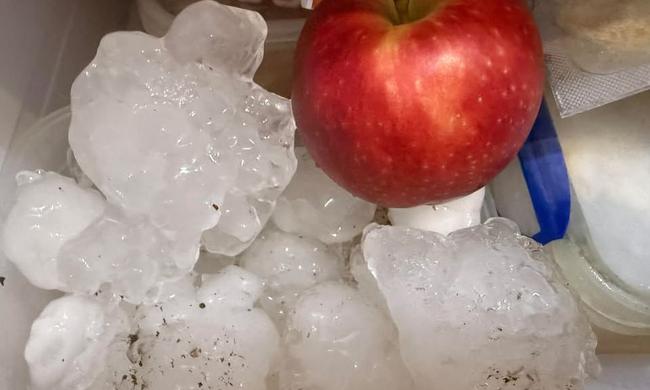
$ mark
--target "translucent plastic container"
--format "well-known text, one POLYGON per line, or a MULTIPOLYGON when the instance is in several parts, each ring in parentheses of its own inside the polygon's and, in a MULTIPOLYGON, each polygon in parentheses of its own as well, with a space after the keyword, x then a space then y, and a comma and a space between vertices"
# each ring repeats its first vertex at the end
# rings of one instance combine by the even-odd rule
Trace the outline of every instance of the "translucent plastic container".
POLYGON ((570 214, 566 214, 566 237, 548 244, 564 276, 583 301, 593 324, 599 329, 601 351, 619 351, 650 352, 650 253, 647 249, 647 238, 650 234, 650 142, 649 122, 650 93, 646 92, 572 118, 560 119, 556 110, 552 108, 551 112, 557 131, 557 138, 549 137, 546 142, 556 142, 559 148, 553 152, 549 150, 540 152, 538 172, 548 170, 563 171, 568 180, 565 187, 559 180, 542 182, 531 186, 531 173, 521 161, 516 161, 492 183, 498 213, 518 221, 527 234, 535 235, 539 228, 539 210, 543 205, 548 209, 557 209, 559 196, 551 195, 562 190, 570 202, 570 214), (551 153, 561 153, 564 161, 548 160, 551 153))
MULTIPOLYGON (((4 218, 15 186, 13 176, 17 170, 39 167, 61 169, 65 163, 66 137, 61 137, 67 126, 67 110, 56 111, 68 105, 70 85, 76 76, 94 56, 100 38, 108 32, 137 26, 132 17, 132 3, 125 1, 101 0, 91 1, 77 0, 45 1, 35 0, 0 1, 0 50, 2 54, 0 61, 0 167, 0 225, 4 218), (53 113, 41 121, 49 113, 53 113)), ((0 332, 3 336, 0 351, 0 389, 22 390, 27 388, 27 368, 23 356, 23 350, 32 322, 48 302, 60 294, 35 288, 0 254, 0 332)))

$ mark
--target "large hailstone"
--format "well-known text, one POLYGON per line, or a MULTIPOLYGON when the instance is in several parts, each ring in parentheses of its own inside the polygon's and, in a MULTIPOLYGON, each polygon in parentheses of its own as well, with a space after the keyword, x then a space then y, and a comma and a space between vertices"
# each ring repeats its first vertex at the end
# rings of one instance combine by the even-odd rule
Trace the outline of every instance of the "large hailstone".
POLYGON ((465 390, 470 389, 580 389, 589 369, 597 369, 594 352, 596 339, 568 289, 558 282, 542 249, 530 240, 517 234, 509 223, 494 219, 483 225, 454 232, 448 236, 401 227, 377 226, 366 230, 362 245, 363 254, 380 290, 385 298, 391 315, 398 329, 401 354, 419 389, 465 390))
POLYGON ((317 285, 303 294, 290 314, 285 331, 286 355, 280 377, 280 388, 284 390, 298 390, 302 389, 317 390, 408 390, 413 389, 411 378, 402 361, 398 349, 396 332, 390 319, 376 307, 367 301, 354 289, 343 284, 330 282, 317 285))
POLYGON ((16 265, 32 284, 45 289, 57 289, 68 292, 92 294, 103 288, 134 303, 156 298, 157 287, 162 281, 178 277, 190 270, 197 256, 198 242, 188 247, 180 247, 167 238, 143 216, 127 216, 110 204, 95 190, 82 187, 72 179, 50 172, 26 172, 18 174, 19 185, 15 202, 5 223, 2 238, 3 247, 8 259, 16 265))
POLYGON ((265 91, 251 80, 261 60, 267 28, 260 14, 222 5, 213 1, 203 1, 186 8, 175 20, 168 34, 160 39, 138 32, 121 32, 108 35, 101 41, 96 58, 77 78, 72 88, 72 118, 69 136, 71 146, 79 165, 110 202, 133 214, 144 214, 171 239, 193 243, 203 234, 204 244, 210 251, 231 255, 239 253, 249 245, 269 218, 277 198, 294 173, 296 164, 292 146, 295 127, 288 100, 265 91))
POLYGON ((361 233, 366 225, 372 221, 375 213, 376 205, 355 197, 330 179, 313 161, 305 148, 301 147, 295 149, 298 160, 298 169, 295 176, 278 201, 273 217, 274 223, 281 229, 288 232, 309 236, 328 244, 346 242, 350 240, 361 233))
POLYGON ((326 281, 340 280, 342 276, 342 263, 340 257, 324 244, 313 239, 284 232, 271 226, 264 230, 258 238, 240 257, 240 266, 264 279, 265 290, 260 303, 265 310, 278 324, 282 323, 287 313, 292 309, 300 294, 305 290, 319 283, 326 281))

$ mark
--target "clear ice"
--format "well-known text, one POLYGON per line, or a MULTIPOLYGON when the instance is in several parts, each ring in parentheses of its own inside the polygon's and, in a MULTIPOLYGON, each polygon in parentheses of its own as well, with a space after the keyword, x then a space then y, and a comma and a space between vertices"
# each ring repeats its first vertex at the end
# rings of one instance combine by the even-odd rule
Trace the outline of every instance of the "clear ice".
POLYGON ((570 291, 557 280, 549 260, 539 246, 516 232, 511 223, 496 218, 483 225, 454 232, 448 236, 401 227, 379 226, 367 228, 362 244, 363 254, 381 292, 385 298, 391 315, 398 329, 401 354, 414 379, 417 389, 465 390, 470 389, 581 389, 588 372, 598 371, 594 353, 596 340, 570 291))
POLYGON ((355 197, 332 181, 313 161, 304 147, 296 147, 296 155, 298 162, 298 168, 295 177, 278 200, 276 210, 273 216, 274 223, 284 231, 313 237, 325 243, 334 243, 345 242, 360 234, 365 226, 373 220, 376 205, 355 197))
POLYGON ((272 212, 276 199, 292 177, 297 164, 292 149, 295 128, 288 100, 265 91, 251 80, 261 60, 267 28, 260 14, 222 5, 216 2, 204 1, 190 6, 177 17, 167 35, 160 39, 138 32, 120 32, 107 35, 101 42, 96 57, 74 82, 72 89, 72 117, 69 138, 77 163, 111 203, 124 209, 128 213, 148 216, 156 227, 172 240, 195 241, 202 235, 207 250, 233 256, 247 247, 261 230, 272 212))

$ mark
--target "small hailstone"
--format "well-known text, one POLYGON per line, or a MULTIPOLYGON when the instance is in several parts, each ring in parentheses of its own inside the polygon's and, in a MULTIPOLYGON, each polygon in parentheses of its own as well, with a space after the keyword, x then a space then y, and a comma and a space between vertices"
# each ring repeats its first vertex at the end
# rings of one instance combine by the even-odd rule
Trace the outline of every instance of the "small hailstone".
POLYGON ((112 33, 103 38, 94 60, 75 81, 71 93, 72 117, 69 140, 78 164, 111 203, 123 208, 127 214, 144 214, 173 241, 195 242, 205 230, 204 243, 210 251, 230 255, 240 253, 256 236, 269 218, 277 197, 290 180, 296 165, 292 149, 294 125, 288 100, 270 94, 253 83, 251 78, 262 57, 266 26, 259 14, 222 5, 212 1, 203 1, 186 8, 176 19, 167 35, 160 39, 137 32, 112 33), (218 224, 222 214, 230 214, 223 224, 218 224))
POLYGON ((217 274, 204 277, 200 282, 200 286, 195 288, 191 277, 180 280, 161 292, 163 296, 160 304, 139 306, 133 316, 137 332, 129 339, 117 339, 110 349, 107 368, 93 386, 93 390, 131 390, 134 384, 155 390, 240 388, 254 390, 266 390, 265 381, 271 370, 271 363, 279 348, 279 336, 269 317, 254 305, 262 290, 262 283, 256 276, 236 266, 229 266, 217 274))
POLYGON ((28 342, 25 349, 25 358, 29 366, 32 390, 63 390, 88 388, 103 366, 102 362, 106 359, 108 347, 118 333, 125 332, 128 328, 124 313, 118 308, 113 308, 88 297, 69 295, 50 302, 33 324, 28 342))
POLYGON ((257 275, 265 281, 265 292, 260 302, 262 306, 278 323, 282 322, 288 311, 292 308, 301 292, 321 282, 341 279, 342 266, 339 257, 325 245, 313 239, 284 232, 270 226, 260 236, 240 257, 240 263, 242 267, 257 275))
POLYGON ((391 208, 388 212, 388 216, 393 226, 402 226, 437 232, 445 235, 456 230, 473 226, 480 224, 481 220, 481 209, 485 195, 485 189, 484 187, 466 196, 443 203, 434 205, 425 205, 408 208, 391 208))
POLYGON ((21 172, 18 176, 19 185, 16 196, 16 201, 5 222, 2 239, 5 254, 27 278, 31 283, 41 288, 52 289, 63 288, 63 283, 58 279, 57 263, 56 259, 61 248, 67 241, 77 236, 103 214, 105 207, 105 200, 95 191, 79 187, 74 180, 49 172, 21 172))
POLYGON ((594 352, 596 339, 568 289, 555 278, 549 260, 534 242, 516 233, 511 224, 501 220, 492 220, 483 225, 454 232, 446 237, 439 234, 401 227, 377 226, 366 230, 362 244, 364 257, 385 299, 398 330, 401 353, 419 389, 440 388, 450 390, 514 388, 519 389, 580 389, 588 372, 597 369, 594 352))
POLYGON ((280 388, 287 390, 309 389, 318 390, 408 390, 412 388, 412 383, 409 375, 402 362, 396 343, 397 336, 391 320, 350 287, 337 283, 324 283, 307 290, 300 298, 289 316, 285 332, 286 356, 280 376, 280 388))
POLYGON ((313 161, 305 148, 296 148, 296 155, 299 160, 299 166, 294 178, 278 200, 276 209, 273 215, 273 222, 284 231, 310 236, 328 244, 348 241, 362 232, 364 227, 372 221, 376 209, 375 205, 355 197, 332 181, 313 161))

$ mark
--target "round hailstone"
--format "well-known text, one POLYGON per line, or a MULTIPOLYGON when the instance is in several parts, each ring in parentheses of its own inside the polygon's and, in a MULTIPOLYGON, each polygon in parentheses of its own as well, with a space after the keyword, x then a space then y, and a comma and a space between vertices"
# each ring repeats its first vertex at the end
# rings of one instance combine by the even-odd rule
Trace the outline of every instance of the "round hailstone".
POLYGON ((238 388, 254 390, 266 390, 265 381, 271 370, 271 364, 279 349, 279 338, 275 327, 269 317, 260 309, 253 307, 262 290, 262 283, 256 276, 236 266, 229 266, 217 274, 203 277, 198 288, 193 287, 195 282, 191 277, 166 287, 161 293, 165 298, 158 304, 140 306, 133 315, 135 332, 127 339, 117 339, 111 347, 105 370, 92 386, 92 390, 130 390, 136 388, 163 390, 190 389, 219 389, 238 388))
POLYGON ((265 291, 260 303, 267 312, 278 324, 282 323, 287 313, 293 307, 300 293, 318 283, 341 279, 342 265, 339 257, 324 244, 313 239, 284 232, 272 227, 267 227, 254 243, 240 256, 240 263, 242 267, 262 278, 265 283, 265 291))
POLYGON ((298 169, 294 178, 278 200, 276 209, 273 215, 273 221, 281 229, 288 232, 309 236, 329 244, 349 241, 362 232, 365 226, 372 221, 376 209, 375 205, 355 197, 332 181, 313 161, 305 148, 296 148, 296 155, 299 161, 298 169))
POLYGON ((255 84, 251 79, 261 60, 267 26, 259 14, 204 0, 189 6, 175 20, 168 34, 160 39, 137 32, 112 33, 102 39, 95 59, 74 82, 71 94, 72 117, 69 138, 75 158, 84 172, 111 202, 131 214, 145 215, 172 240, 187 244, 196 242, 205 230, 204 242, 209 251, 229 255, 237 254, 247 247, 261 230, 272 212, 275 202, 295 171, 296 163, 292 148, 295 127, 288 100, 267 92, 255 84))
POLYGON ((50 302, 33 324, 28 342, 25 349, 25 358, 29 366, 32 390, 54 390, 87 389, 103 366, 102 362, 106 359, 109 345, 118 333, 126 332, 128 328, 125 314, 118 308, 112 308, 96 299, 80 296, 68 295, 50 302))
POLYGON ((10 212, 3 231, 3 247, 7 256, 33 284, 39 287, 75 293, 92 294, 103 288, 134 304, 155 298, 157 286, 162 281, 178 277, 190 270, 197 256, 198 240, 193 247, 182 248, 168 239, 143 216, 126 216, 114 206, 107 205, 103 197, 93 189, 81 187, 72 179, 50 172, 22 172, 18 177, 20 181, 16 201, 10 212))
POLYGON ((391 315, 398 329, 401 352, 419 390, 438 388, 450 390, 514 388, 519 389, 580 389, 588 371, 598 369, 594 353, 596 341, 587 321, 577 306, 573 296, 552 271, 551 263, 540 247, 531 240, 519 235, 508 220, 492 220, 483 225, 454 232, 446 237, 436 233, 401 227, 375 226, 365 232, 362 246, 367 265, 387 303, 391 315))
POLYGON ((3 248, 8 259, 13 262, 32 284, 45 289, 64 288, 64 283, 59 279, 57 257, 59 252, 66 242, 77 236, 103 214, 105 207, 105 202, 102 196, 95 191, 79 187, 74 180, 49 172, 26 172, 18 173, 17 179, 19 185, 16 196, 16 200, 5 222, 2 238, 3 248))
POLYGON ((408 390, 412 388, 412 383, 409 375, 402 362, 397 345, 397 337, 393 324, 381 311, 367 301, 352 288, 342 284, 332 282, 317 285, 303 294, 289 316, 285 330, 286 356, 280 376, 280 388, 286 390, 312 389, 327 390, 408 390))

